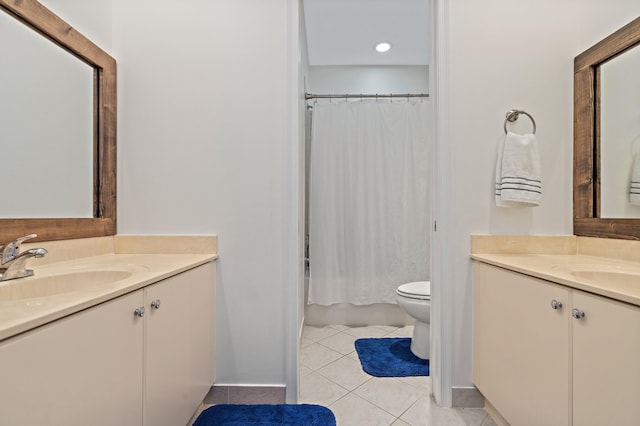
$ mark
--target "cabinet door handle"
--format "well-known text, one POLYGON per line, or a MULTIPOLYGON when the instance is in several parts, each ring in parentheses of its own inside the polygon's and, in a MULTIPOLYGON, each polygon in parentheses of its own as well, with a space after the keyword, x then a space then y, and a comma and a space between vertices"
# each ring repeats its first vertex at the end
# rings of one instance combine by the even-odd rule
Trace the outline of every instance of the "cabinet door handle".
POLYGON ((145 308, 143 307, 139 307, 134 310, 134 316, 139 317, 143 317, 145 312, 145 308))
POLYGON ((150 305, 152 309, 159 309, 160 307, 161 302, 160 299, 155 299, 157 300, 152 301, 150 305))
POLYGON ((576 319, 581 319, 585 317, 585 312, 574 308, 572 311, 572 316, 576 319))
POLYGON ((557 300, 553 299, 550 304, 552 308, 552 309, 557 310, 562 308, 562 302, 561 302, 557 300))

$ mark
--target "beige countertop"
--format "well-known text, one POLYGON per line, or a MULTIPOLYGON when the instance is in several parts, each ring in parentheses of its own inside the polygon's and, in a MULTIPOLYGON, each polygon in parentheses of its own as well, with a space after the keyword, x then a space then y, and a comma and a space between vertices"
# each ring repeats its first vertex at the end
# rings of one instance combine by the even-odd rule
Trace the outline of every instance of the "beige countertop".
POLYGON ((640 306, 640 263, 579 254, 572 255, 542 254, 476 254, 471 256, 474 260, 486 263, 581 290, 640 306))
POLYGON ((635 305, 640 307, 640 263, 637 259, 637 244, 628 245, 624 242, 603 241, 599 252, 600 242, 593 238, 585 240, 574 237, 544 237, 537 241, 536 237, 520 236, 501 236, 494 238, 490 236, 473 236, 471 259, 493 265, 531 276, 635 305), (611 245, 615 245, 615 250, 611 250, 611 245))
POLYGON ((125 237, 119 242, 112 243, 116 237, 103 237, 95 241, 105 248, 87 251, 87 239, 78 244, 84 256, 74 258, 74 249, 69 248, 69 243, 34 243, 30 246, 43 246, 51 252, 65 253, 64 258, 38 264, 37 259, 27 266, 35 270, 35 276, 0 282, 0 340, 2 340, 149 285, 216 259, 217 238, 213 236, 207 241, 200 237, 141 237, 143 245, 137 237, 125 237), (189 246, 194 238, 198 238, 197 244, 189 246), (65 244, 62 250, 60 244, 65 244))

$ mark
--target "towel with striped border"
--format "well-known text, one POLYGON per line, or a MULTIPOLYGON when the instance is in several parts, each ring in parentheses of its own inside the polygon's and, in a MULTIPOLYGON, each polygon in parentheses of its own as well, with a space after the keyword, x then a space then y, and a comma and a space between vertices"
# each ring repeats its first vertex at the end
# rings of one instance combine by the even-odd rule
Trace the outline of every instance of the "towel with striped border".
POLYGON ((533 134, 520 135, 509 131, 505 137, 504 142, 499 146, 496 167, 495 198, 497 206, 507 207, 520 206, 539 206, 542 196, 542 190, 540 161, 536 139, 533 134))

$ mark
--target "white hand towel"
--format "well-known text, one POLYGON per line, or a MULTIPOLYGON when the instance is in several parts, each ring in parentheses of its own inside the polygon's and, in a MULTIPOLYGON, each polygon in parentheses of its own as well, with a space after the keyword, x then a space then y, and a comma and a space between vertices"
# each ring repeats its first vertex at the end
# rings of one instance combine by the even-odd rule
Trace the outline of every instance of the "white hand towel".
POLYGON ((629 193, 629 203, 635 205, 640 205, 640 153, 636 153, 633 160, 631 175, 631 179, 629 193))
POLYGON ((542 194, 540 162, 536 139, 533 134, 520 135, 508 132, 502 145, 498 151, 498 159, 496 165, 496 205, 505 207, 514 206, 539 206, 542 194))

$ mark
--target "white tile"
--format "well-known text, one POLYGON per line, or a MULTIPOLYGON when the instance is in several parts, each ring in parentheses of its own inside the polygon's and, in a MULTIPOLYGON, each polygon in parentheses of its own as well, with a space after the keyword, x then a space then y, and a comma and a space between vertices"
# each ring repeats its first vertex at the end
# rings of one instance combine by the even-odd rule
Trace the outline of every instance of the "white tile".
POLYGON ((344 331, 348 329, 349 329, 349 327, 344 325, 339 325, 335 324, 333 325, 329 325, 329 327, 333 328, 340 331, 344 331))
POLYGON ((304 337, 303 336, 300 340, 300 346, 301 348, 309 345, 313 343, 314 343, 314 341, 310 339, 308 339, 304 337))
MULTIPOLYGON (((368 337, 387 332, 390 328, 377 326, 346 328, 342 326, 327 326, 337 332, 327 331, 325 327, 313 327, 311 333, 315 338, 327 334, 318 342, 311 343, 311 338, 301 350, 300 383, 300 402, 330 406, 338 420, 337 426, 383 425, 406 426, 496 426, 484 409, 440 408, 430 396, 431 388, 431 377, 422 376, 395 378, 375 378, 363 372, 357 353, 353 351, 344 356, 339 352, 345 348, 341 344, 356 338, 356 334, 368 337), (337 336, 347 334, 348 340, 337 336), (355 329, 354 333, 348 332, 355 329)), ((409 326, 397 329, 384 337, 406 337, 401 334, 412 335, 413 327, 409 326)))
POLYGON ((389 333, 384 329, 376 326, 363 326, 361 327, 352 327, 345 331, 345 332, 357 337, 358 338, 379 338, 384 336, 389 333))
POLYGON ((426 426, 437 425, 437 423, 433 423, 429 418, 428 413, 431 413, 431 404, 437 405, 428 395, 426 395, 419 398, 400 418, 411 426, 426 426))
POLYGON ((299 403, 317 404, 327 406, 328 406, 348 393, 348 391, 340 386, 325 378, 317 373, 314 372, 300 378, 300 388, 299 403))
POLYGON ((496 422, 487 414, 487 415, 485 418, 485 419, 481 425, 482 426, 498 426, 496 422))
POLYGON ((313 326, 305 325, 303 328, 302 338, 311 340, 315 342, 323 339, 339 332, 340 331, 328 326, 313 326))
POLYGON ((468 426, 463 418, 459 414, 456 409, 439 407, 431 397, 423 396, 404 413, 399 418, 412 426, 468 426))
POLYGON ((398 328, 397 329, 390 333, 387 337, 412 337, 413 335, 414 326, 406 326, 398 328))
POLYGON ((360 364, 360 360, 358 355, 356 351, 355 351, 348 354, 347 353, 347 357, 348 357, 359 362, 360 364))
POLYGON ((406 411, 422 395, 422 391, 408 384, 402 382, 394 378, 380 378, 374 377, 355 390, 354 393, 397 417, 406 411))
POLYGON ((332 381, 349 390, 353 390, 367 381, 371 379, 371 376, 364 372, 359 361, 356 361, 348 357, 343 357, 316 371, 318 373, 332 381))
POLYGON ((305 366, 313 370, 316 370, 342 357, 342 354, 317 343, 313 343, 300 349, 300 364, 305 366))
POLYGON ((390 326, 380 325, 375 326, 386 332, 386 334, 388 334, 396 331, 399 327, 395 326, 390 326))
POLYGON ((456 411, 460 416, 466 425, 473 426, 481 426, 488 415, 484 409, 480 408, 456 408, 456 411))
POLYGON ((421 390, 423 395, 429 395, 431 392, 431 378, 428 376, 408 376, 406 377, 398 377, 397 379, 401 381, 417 388, 421 390))
POLYGON ((314 371, 304 365, 300 365, 299 372, 299 376, 302 377, 307 375, 313 372, 314 371))
POLYGON ((344 355, 346 355, 356 350, 354 343, 357 338, 353 335, 342 332, 340 332, 331 336, 318 341, 318 343, 329 348, 334 350, 344 355))
POLYGON ((329 407, 333 412, 336 418, 337 426, 390 426, 396 419, 395 417, 365 400, 352 393, 350 393, 336 402, 329 407))

